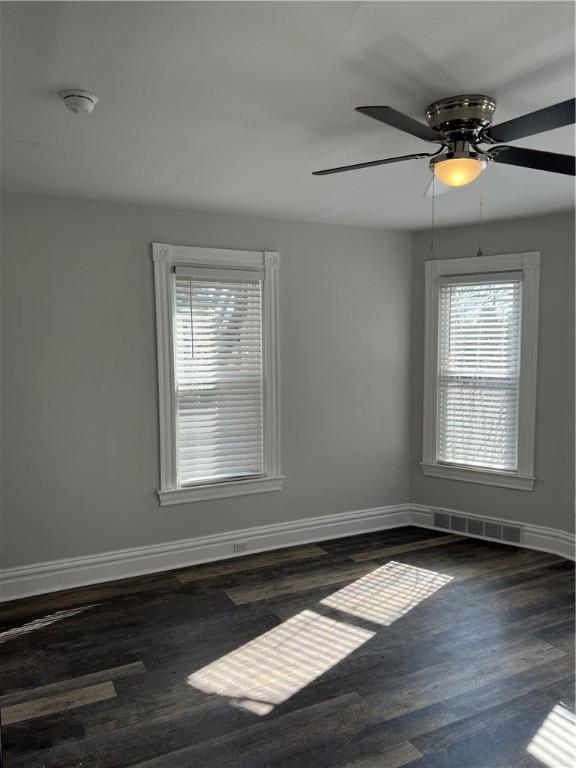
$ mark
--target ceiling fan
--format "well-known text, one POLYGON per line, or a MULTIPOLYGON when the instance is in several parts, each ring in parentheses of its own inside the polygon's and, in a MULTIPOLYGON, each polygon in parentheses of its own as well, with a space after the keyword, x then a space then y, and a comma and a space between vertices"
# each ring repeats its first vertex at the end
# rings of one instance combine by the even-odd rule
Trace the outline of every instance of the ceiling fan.
POLYGON ((316 171, 313 175, 326 175, 422 158, 430 158, 430 167, 436 180, 449 187, 465 186, 475 180, 491 161, 499 163, 570 175, 575 175, 575 156, 510 146, 507 142, 575 123, 576 99, 570 99, 494 126, 492 121, 496 106, 495 99, 484 95, 462 95, 438 100, 426 109, 426 125, 388 106, 368 106, 356 108, 359 112, 411 135, 439 145, 436 152, 411 154, 316 171), (495 145, 484 149, 481 144, 495 145))

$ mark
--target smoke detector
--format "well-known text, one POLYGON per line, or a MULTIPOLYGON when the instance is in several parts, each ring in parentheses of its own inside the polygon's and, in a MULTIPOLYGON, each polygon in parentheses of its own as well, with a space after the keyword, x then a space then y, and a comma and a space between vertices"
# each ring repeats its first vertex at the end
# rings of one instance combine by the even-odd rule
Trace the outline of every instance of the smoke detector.
POLYGON ((93 112, 94 108, 98 101, 98 97, 92 93, 84 90, 74 89, 60 91, 59 95, 67 109, 76 114, 83 112, 89 114, 93 112))

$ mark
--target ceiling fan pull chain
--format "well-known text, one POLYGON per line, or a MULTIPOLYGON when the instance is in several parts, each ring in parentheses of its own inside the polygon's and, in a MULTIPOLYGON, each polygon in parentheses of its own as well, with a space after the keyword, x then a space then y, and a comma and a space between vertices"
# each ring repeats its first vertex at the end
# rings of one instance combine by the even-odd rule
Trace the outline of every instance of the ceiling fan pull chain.
POLYGON ((435 225, 435 177, 433 174, 432 181, 432 188, 431 211, 431 231, 430 252, 432 256, 434 253, 434 247, 435 225))
POLYGON ((484 256, 482 249, 483 229, 483 195, 481 189, 480 193, 479 212, 478 242, 478 250, 476 256, 480 257, 484 256))

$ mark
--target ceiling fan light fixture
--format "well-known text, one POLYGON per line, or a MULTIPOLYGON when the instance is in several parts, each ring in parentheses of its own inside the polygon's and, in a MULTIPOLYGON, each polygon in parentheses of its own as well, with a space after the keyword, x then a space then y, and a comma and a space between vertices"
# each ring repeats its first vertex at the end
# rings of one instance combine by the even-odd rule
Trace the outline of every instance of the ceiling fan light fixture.
POLYGON ((454 158, 441 160, 433 164, 433 171, 436 178, 442 183, 448 186, 455 187, 459 187, 467 185, 474 181, 482 172, 486 166, 486 162, 477 158, 469 157, 454 158))

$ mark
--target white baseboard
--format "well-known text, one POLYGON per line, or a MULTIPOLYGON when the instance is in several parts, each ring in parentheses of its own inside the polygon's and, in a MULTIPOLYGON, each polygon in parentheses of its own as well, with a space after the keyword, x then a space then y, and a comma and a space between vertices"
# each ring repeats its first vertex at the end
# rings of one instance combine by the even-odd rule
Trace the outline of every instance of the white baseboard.
MULTIPOLYGON (((522 529, 522 543, 500 542, 510 546, 516 546, 555 554, 571 560, 575 560, 575 538, 573 534, 560 530, 511 520, 503 518, 496 518, 485 515, 478 515, 458 510, 415 504, 411 504, 410 524, 419 527, 442 530, 434 526, 433 519, 435 513, 444 513, 479 520, 501 523, 505 525, 515 526, 522 529)), ((459 534, 490 541, 496 541, 484 536, 477 536, 467 533, 459 534)))
POLYGON ((56 591, 184 567, 196 564, 318 541, 410 525, 410 508, 407 503, 274 524, 149 546, 140 547, 7 569, 0 571, 0 602, 56 591), (236 552, 233 547, 238 544, 247 544, 247 552, 236 552))
POLYGON ((433 529, 433 512, 442 512, 515 525, 523 527, 523 542, 518 546, 552 553, 574 560, 574 536, 570 533, 550 528, 465 513, 460 511, 414 504, 400 504, 238 530, 214 535, 156 545, 134 548, 7 569, 0 571, 0 602, 131 577, 292 546, 410 525, 433 529), (246 552, 235 552, 234 545, 247 544, 246 552))

